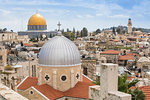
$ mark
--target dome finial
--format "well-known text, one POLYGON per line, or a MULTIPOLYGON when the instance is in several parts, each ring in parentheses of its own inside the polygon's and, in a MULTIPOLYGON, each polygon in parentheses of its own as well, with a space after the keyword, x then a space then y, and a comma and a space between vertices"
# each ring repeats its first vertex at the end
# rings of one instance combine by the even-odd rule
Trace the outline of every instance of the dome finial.
POLYGON ((61 25, 59 21, 57 25, 58 27, 58 34, 57 32, 58 36, 62 36, 62 31, 61 33, 60 27, 61 25))
POLYGON ((60 31, 60 27, 61 25, 59 21, 57 25, 58 27, 58 31, 60 31))

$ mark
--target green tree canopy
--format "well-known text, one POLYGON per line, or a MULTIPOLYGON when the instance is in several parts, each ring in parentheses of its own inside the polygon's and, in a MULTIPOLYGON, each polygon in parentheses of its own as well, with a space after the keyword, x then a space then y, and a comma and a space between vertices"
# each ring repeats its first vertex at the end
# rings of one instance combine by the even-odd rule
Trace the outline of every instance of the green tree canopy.
MULTIPOLYGON (((140 80, 135 79, 131 81, 129 81, 127 80, 128 76, 126 73, 125 75, 119 76, 118 77, 118 91, 120 91, 126 93, 131 94, 132 98, 132 100, 145 100, 145 96, 144 92, 138 89, 139 88, 131 89, 131 87, 136 85, 139 81, 140 80)), ((100 85, 100 80, 95 81, 97 82, 93 82, 94 84, 99 85, 100 85)))
POLYGON ((73 41, 75 37, 75 34, 71 32, 64 32, 63 35, 69 39, 73 41))
POLYGON ((94 32, 97 34, 99 34, 101 32, 100 29, 98 29, 94 32))
POLYGON ((83 33, 81 35, 84 37, 88 36, 88 32, 87 28, 84 27, 81 32, 83 33))

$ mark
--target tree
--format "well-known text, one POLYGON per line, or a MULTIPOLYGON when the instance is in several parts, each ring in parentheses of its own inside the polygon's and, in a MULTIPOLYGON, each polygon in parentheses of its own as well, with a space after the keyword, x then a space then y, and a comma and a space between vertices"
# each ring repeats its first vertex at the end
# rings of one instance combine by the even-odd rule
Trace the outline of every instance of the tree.
POLYGON ((64 29, 61 30, 62 34, 64 33, 64 29))
POLYGON ((83 36, 84 37, 88 36, 88 32, 87 28, 84 27, 82 30, 83 36))
POLYGON ((139 82, 139 80, 135 79, 136 80, 129 81, 127 80, 128 76, 126 73, 125 75, 119 76, 118 79, 118 90, 122 92, 128 93, 131 87, 137 85, 135 84, 139 82))
POLYGON ((98 29, 94 32, 97 34, 99 34, 101 32, 100 29, 98 29))
POLYGON ((39 37, 37 35, 37 43, 39 41, 39 37))
POLYGON ((23 42, 21 41, 20 45, 21 43, 21 46, 23 46, 23 42))
POLYGON ((142 91, 137 88, 136 88, 132 90, 131 91, 130 89, 128 93, 132 95, 132 100, 145 100, 145 94, 142 92, 144 91, 142 91))
POLYGON ((75 33, 75 29, 74 27, 72 33, 76 34, 75 33))
POLYGON ((70 28, 67 28, 67 32, 70 32, 69 29, 70 28))
POLYGON ((40 40, 43 40, 43 37, 41 33, 40 36, 40 40))
POLYGON ((76 37, 80 37, 80 32, 78 30, 76 33, 76 37))
POLYGON ((113 34, 117 35, 116 34, 115 27, 113 27, 112 30, 113 34))
POLYGON ((71 32, 64 32, 64 34, 63 35, 69 39, 73 41, 75 37, 75 34, 71 32))
POLYGON ((80 36, 83 37, 83 35, 84 37, 83 32, 81 29, 80 36))
MULTIPOLYGON (((119 76, 118 77, 118 91, 119 91, 133 95, 132 96, 132 100, 145 100, 145 93, 144 95, 143 91, 139 90, 138 88, 132 89, 130 88, 136 85, 139 81, 140 80, 135 79, 131 81, 129 81, 127 80, 128 76, 126 73, 125 75, 119 76)), ((95 81, 97 82, 93 82, 94 84, 99 85, 100 85, 100 81, 98 80, 95 81)))
POLYGON ((4 27, 3 32, 7 31, 7 28, 5 28, 4 27))
POLYGON ((121 29, 118 27, 117 26, 117 30, 116 30, 119 35, 121 33, 121 29))

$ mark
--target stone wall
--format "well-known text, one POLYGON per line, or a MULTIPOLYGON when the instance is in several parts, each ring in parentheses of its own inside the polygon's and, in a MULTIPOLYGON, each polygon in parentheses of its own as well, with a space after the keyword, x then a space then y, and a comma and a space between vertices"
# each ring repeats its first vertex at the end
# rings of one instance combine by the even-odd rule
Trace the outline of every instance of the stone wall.
MULTIPOLYGON (((28 100, 28 99, 22 96, 16 92, 12 90, 4 85, 0 83, 0 96, 2 96, 7 100, 28 100)), ((0 99, 1 99, 1 98, 0 97, 0 99)))
POLYGON ((82 60, 82 64, 81 67, 83 71, 83 75, 84 73, 84 69, 87 68, 87 76, 93 80, 96 80, 96 60, 82 60))
POLYGON ((24 91, 20 90, 17 91, 18 93, 27 98, 30 100, 48 100, 41 95, 35 90, 31 87, 30 88, 24 91), (31 94, 31 90, 32 92, 34 94, 31 94))

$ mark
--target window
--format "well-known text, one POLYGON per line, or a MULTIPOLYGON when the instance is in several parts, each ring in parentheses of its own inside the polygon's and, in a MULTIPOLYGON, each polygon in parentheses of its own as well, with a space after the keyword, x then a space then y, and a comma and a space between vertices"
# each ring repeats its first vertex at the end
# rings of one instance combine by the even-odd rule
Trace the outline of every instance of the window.
POLYGON ((85 68, 87 67, 83 68, 83 74, 86 75, 88 74, 87 68, 85 68))
POLYGON ((48 81, 49 81, 50 77, 47 75, 45 75, 45 80, 48 81))
POLYGON ((64 81, 66 81, 67 78, 64 74, 62 77, 61 75, 61 80, 64 81))
POLYGON ((15 68, 15 73, 17 73, 17 68, 15 68))
POLYGON ((30 91, 30 94, 33 94, 33 91, 30 91))
POLYGON ((77 72, 76 78, 79 79, 79 74, 77 72))

